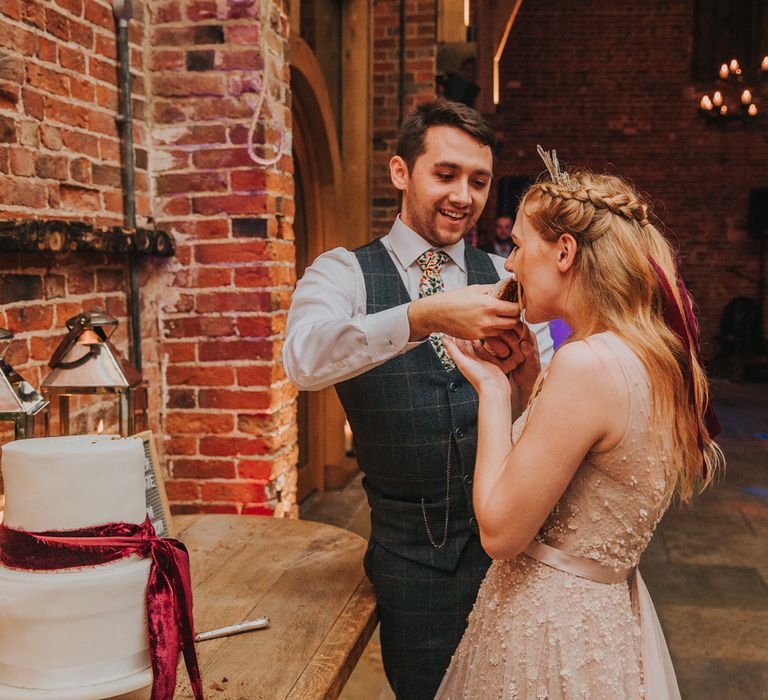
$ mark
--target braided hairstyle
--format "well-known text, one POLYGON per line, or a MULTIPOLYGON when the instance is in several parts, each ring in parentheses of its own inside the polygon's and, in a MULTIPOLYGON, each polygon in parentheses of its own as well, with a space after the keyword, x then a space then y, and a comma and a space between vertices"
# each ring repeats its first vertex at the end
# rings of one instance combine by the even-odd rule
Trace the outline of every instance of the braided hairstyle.
POLYGON ((597 332, 612 331, 627 342, 641 360, 649 376, 652 392, 652 426, 659 445, 670 452, 670 486, 684 502, 689 501, 694 491, 707 486, 722 469, 722 453, 708 434, 702 418, 708 399, 708 385, 703 368, 695 355, 688 360, 688 350, 666 322, 664 315, 664 293, 650 260, 654 260, 672 283, 675 302, 680 306, 682 301, 674 281, 677 274, 673 249, 652 220, 649 204, 626 182, 618 177, 582 171, 571 174, 566 184, 543 180, 531 186, 521 201, 521 208, 543 239, 555 243, 564 233, 570 233, 577 242, 574 278, 575 291, 583 301, 588 322, 573 339, 578 340, 597 332), (704 439, 705 476, 702 476, 702 455, 697 442, 699 430, 704 439))

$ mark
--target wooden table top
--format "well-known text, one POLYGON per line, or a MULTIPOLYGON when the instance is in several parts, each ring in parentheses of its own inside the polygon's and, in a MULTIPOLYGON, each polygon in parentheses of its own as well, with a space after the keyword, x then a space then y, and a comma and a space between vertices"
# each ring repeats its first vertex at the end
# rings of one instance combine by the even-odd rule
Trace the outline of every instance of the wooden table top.
MULTIPOLYGON (((272 620, 269 628, 197 643, 197 651, 207 700, 316 700, 337 698, 366 645, 376 625, 374 592, 361 567, 366 541, 349 531, 316 522, 241 515, 191 515, 174 517, 175 535, 187 545, 190 555, 194 603, 195 628, 199 632, 265 616, 272 620)), ((192 698, 184 663, 180 661, 175 699, 192 698)), ((148 689, 121 696, 121 700, 144 700, 150 695, 148 689)))

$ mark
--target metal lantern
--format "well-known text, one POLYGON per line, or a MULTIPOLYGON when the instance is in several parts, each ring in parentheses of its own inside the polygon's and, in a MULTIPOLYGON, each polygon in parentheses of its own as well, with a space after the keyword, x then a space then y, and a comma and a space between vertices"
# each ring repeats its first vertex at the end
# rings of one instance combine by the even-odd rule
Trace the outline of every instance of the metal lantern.
POLYGON ((49 402, 44 399, 42 395, 17 372, 13 368, 4 358, 14 336, 12 332, 6 329, 0 328, 0 421, 10 421, 14 423, 15 429, 15 439, 21 439, 35 436, 37 424, 43 422, 43 428, 37 431, 41 436, 48 433, 48 410, 49 402))
POLYGON ((51 371, 42 384, 43 394, 50 399, 59 396, 60 435, 68 435, 70 430, 70 419, 69 400, 71 395, 93 395, 116 394, 119 399, 119 417, 120 435, 127 436, 147 428, 147 387, 140 374, 110 343, 109 339, 117 327, 118 320, 102 312, 94 311, 80 314, 66 321, 68 333, 56 349, 49 363, 51 371))

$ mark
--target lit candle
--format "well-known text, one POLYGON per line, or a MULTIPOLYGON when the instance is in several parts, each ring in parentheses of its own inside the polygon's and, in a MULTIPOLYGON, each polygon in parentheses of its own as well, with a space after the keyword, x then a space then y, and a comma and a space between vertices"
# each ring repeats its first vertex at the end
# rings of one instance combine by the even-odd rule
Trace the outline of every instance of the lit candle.
POLYGON ((729 69, 727 64, 723 63, 720 68, 719 75, 721 79, 727 79, 729 75, 729 69))
POLYGON ((739 64, 737 60, 738 59, 733 58, 730 63, 730 70, 731 72, 735 72, 739 70, 739 64))
POLYGON ((768 55, 763 57, 761 65, 761 70, 764 71, 768 71, 768 55))
POLYGON ((720 91, 716 91, 713 96, 712 101, 714 106, 719 107, 722 105, 723 101, 722 93, 720 91))
POLYGON ((713 107, 711 99, 708 95, 704 95, 701 100, 700 104, 700 108, 709 112, 713 107))
POLYGON ((750 117, 753 117, 757 115, 758 111, 758 110, 755 104, 754 103, 749 105, 748 109, 748 113, 750 117))
POLYGON ((722 115, 726 115, 727 113, 727 107, 726 105, 722 105, 720 108, 720 114, 722 115))
POLYGON ((345 420, 344 431, 344 438, 345 454, 348 456, 352 455, 354 451, 353 434, 349 422, 345 420))
POLYGON ((746 89, 742 92, 741 97, 741 101, 743 105, 748 105, 751 103, 752 99, 752 95, 750 89, 746 89))

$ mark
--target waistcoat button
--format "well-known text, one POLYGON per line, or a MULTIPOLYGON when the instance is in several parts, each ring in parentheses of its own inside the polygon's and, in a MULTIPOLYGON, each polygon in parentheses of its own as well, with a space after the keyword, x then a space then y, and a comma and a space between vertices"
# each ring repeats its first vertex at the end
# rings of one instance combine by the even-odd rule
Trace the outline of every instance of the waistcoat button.
POLYGON ((468 486, 472 484, 472 476, 468 474, 466 475, 465 475, 463 480, 466 485, 468 486))
POLYGON ((458 387, 457 386, 456 382, 452 381, 448 386, 448 388, 450 392, 456 392, 458 387))
POLYGON ((454 432, 457 439, 459 439, 463 438, 465 433, 464 432, 462 428, 458 427, 457 427, 454 432))
POLYGON ((469 520, 469 523, 470 527, 474 528, 477 524, 476 518, 473 516, 471 516, 469 520))

